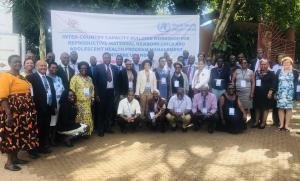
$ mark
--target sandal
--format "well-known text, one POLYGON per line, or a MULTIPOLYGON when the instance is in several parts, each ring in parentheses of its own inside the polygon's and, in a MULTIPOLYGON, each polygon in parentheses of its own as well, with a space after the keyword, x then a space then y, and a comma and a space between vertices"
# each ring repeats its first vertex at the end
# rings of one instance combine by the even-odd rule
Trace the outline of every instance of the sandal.
POLYGON ((9 164, 5 164, 4 168, 7 170, 14 171, 20 171, 21 169, 22 168, 14 164, 8 165, 9 164))

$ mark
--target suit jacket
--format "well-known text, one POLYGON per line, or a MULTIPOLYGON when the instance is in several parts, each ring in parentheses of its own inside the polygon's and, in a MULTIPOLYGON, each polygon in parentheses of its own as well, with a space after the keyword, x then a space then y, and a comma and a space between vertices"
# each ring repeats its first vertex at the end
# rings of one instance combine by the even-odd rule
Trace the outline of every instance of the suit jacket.
POLYGON ((166 108, 166 100, 164 98, 160 97, 159 98, 157 108, 157 112, 155 112, 154 107, 155 105, 155 100, 153 98, 149 100, 148 104, 149 112, 150 114, 150 112, 154 112, 156 113, 154 114, 160 113, 160 114, 165 112, 166 108))
MULTIPOLYGON (((146 73, 145 75, 145 70, 143 70, 139 72, 137 78, 136 89, 136 93, 134 94, 138 95, 142 94, 144 92, 147 80, 146 73)), ((151 88, 151 92, 155 89, 157 89, 157 82, 155 74, 153 71, 149 70, 150 75, 149 76, 151 88)))
POLYGON ((193 63, 192 67, 193 67, 191 72, 192 76, 192 77, 191 81, 190 78, 188 74, 188 71, 189 65, 184 66, 182 70, 187 76, 188 80, 189 80, 189 84, 193 82, 192 81, 194 76, 194 74, 197 69, 195 65, 193 63))
POLYGON ((33 90, 33 95, 34 93, 33 99, 35 106, 37 110, 38 115, 42 116, 47 115, 50 113, 53 115, 55 114, 55 110, 57 106, 56 99, 56 94, 52 79, 50 77, 46 76, 47 80, 48 80, 51 91, 52 97, 52 103, 50 107, 47 103, 47 91, 45 90, 43 82, 38 73, 37 72, 32 74, 31 74, 26 77, 28 81, 32 84, 33 90))
MULTIPOLYGON (((107 77, 106 68, 105 64, 100 64, 96 66, 94 74, 95 93, 95 95, 100 97, 105 97, 105 92, 107 88, 107 77)), ((115 96, 118 96, 119 94, 119 73, 118 68, 114 65, 110 64, 111 69, 113 78, 114 92, 115 96)))
POLYGON ((69 88, 69 84, 71 80, 72 77, 74 76, 75 72, 70 66, 68 66, 69 76, 69 80, 68 77, 65 71, 64 70, 64 66, 63 68, 60 64, 58 67, 57 75, 60 77, 61 77, 63 84, 66 89, 69 88))
MULTIPOLYGON (((120 94, 123 95, 127 95, 129 87, 128 86, 128 80, 127 71, 128 70, 124 69, 120 72, 119 77, 120 75, 119 81, 120 79, 119 83, 120 87, 120 94)), ((136 87, 137 77, 137 72, 133 69, 132 68, 133 77, 134 75, 133 84, 133 89, 134 91, 136 87)))
POLYGON ((253 58, 250 62, 250 67, 248 68, 254 72, 255 72, 255 66, 257 62, 258 59, 256 57, 254 60, 253 58))

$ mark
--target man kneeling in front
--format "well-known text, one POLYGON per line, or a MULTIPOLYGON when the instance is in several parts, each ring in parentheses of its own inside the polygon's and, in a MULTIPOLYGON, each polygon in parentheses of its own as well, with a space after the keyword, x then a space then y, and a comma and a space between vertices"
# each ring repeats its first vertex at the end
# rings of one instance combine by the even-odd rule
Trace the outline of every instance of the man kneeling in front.
POLYGON ((216 96, 212 93, 209 92, 209 88, 208 85, 205 85, 200 88, 200 93, 194 95, 192 110, 193 114, 193 118, 192 118, 195 130, 197 131, 201 126, 204 122, 208 122, 208 131, 209 133, 213 133, 215 129, 216 123, 218 119, 217 112, 217 100, 216 96))
POLYGON ((177 125, 180 125, 182 129, 183 132, 186 132, 191 120, 191 115, 190 115, 192 103, 190 98, 186 95, 185 96, 184 89, 182 88, 178 88, 177 90, 177 94, 171 97, 167 107, 169 109, 169 113, 166 116, 167 119, 172 128, 173 131, 175 131, 177 127, 177 125))
POLYGON ((128 128, 130 127, 132 130, 136 130, 137 125, 138 125, 140 114, 141 116, 141 111, 139 103, 135 98, 134 100, 134 93, 133 89, 129 89, 128 91, 127 98, 122 99, 119 104, 117 113, 119 117, 118 121, 121 131, 121 132, 126 133, 128 128))

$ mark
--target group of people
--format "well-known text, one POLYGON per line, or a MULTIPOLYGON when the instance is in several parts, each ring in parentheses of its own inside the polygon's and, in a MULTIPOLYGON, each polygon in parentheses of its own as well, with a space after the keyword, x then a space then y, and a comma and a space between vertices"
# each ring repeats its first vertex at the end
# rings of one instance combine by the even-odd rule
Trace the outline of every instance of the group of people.
POLYGON ((21 169, 20 165, 28 163, 28 161, 19 159, 17 154, 21 150, 26 150, 31 158, 38 158, 40 154, 46 154, 51 153, 50 146, 56 146, 59 140, 69 147, 73 146, 72 140, 78 137, 89 137, 95 131, 100 138, 106 133, 110 134, 114 133, 113 127, 118 124, 121 132, 134 131, 144 125, 152 129, 164 132, 168 129, 175 131, 179 128, 185 133, 190 127, 197 131, 207 123, 207 132, 212 133, 216 130, 238 133, 247 128, 247 115, 251 116, 253 123, 252 128, 265 129, 269 109, 273 109, 273 118, 274 124, 278 124, 278 131, 289 130, 289 122, 291 118, 294 101, 300 93, 300 87, 298 83, 298 73, 293 67, 293 59, 280 53, 277 61, 269 61, 263 58, 264 53, 262 49, 257 49, 257 57, 249 63, 242 52, 236 57, 230 54, 228 61, 224 61, 224 56, 218 55, 214 60, 200 53, 197 58, 185 50, 175 63, 167 52, 156 61, 154 59, 154 52, 150 49, 147 59, 141 62, 138 54, 132 55, 132 60, 124 59, 120 54, 116 58, 116 65, 111 64, 111 54, 107 52, 102 55, 102 64, 97 64, 96 56, 91 56, 89 63, 84 61, 78 62, 78 54, 74 51, 69 54, 65 52, 60 55, 60 64, 56 63, 54 53, 48 53, 45 61, 41 60, 37 61, 33 53, 28 53, 22 65, 22 61, 19 55, 13 55, 8 58, 9 71, 0 73, 0 104, 0 149, 3 153, 7 153, 7 161, 4 167, 9 170, 16 171, 21 169))

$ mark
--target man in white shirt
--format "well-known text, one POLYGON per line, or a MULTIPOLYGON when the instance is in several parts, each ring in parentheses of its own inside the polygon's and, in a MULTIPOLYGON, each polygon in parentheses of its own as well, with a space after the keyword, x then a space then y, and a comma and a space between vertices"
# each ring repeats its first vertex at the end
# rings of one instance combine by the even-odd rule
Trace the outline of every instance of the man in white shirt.
POLYGON ((138 124, 139 117, 141 113, 141 109, 139 103, 135 98, 134 100, 134 93, 133 89, 129 89, 128 93, 127 98, 122 99, 119 104, 117 113, 119 117, 119 124, 121 131, 121 132, 126 133, 127 131, 128 126, 131 126, 133 130, 135 130, 138 124))
POLYGON ((167 120, 171 126, 173 131, 175 131, 178 123, 182 125, 181 127, 183 132, 186 132, 191 120, 191 116, 190 114, 192 107, 192 102, 190 98, 186 95, 184 93, 184 89, 182 88, 178 88, 177 90, 177 94, 171 97, 167 107, 169 109, 169 113, 166 116, 167 120))

